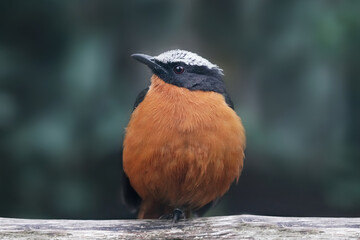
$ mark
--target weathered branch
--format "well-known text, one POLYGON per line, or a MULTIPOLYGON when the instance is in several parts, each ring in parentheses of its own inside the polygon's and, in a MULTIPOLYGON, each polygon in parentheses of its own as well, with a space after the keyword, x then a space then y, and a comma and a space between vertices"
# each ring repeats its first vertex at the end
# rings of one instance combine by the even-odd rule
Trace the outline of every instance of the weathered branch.
POLYGON ((274 217, 247 215, 239 215, 237 216, 231 216, 200 218, 181 221, 176 224, 173 224, 166 220, 47 220, 25 219, 0 218, 0 239, 109 239, 296 239, 300 238, 309 239, 347 239, 351 238, 360 239, 360 218, 315 218, 293 217, 274 217))

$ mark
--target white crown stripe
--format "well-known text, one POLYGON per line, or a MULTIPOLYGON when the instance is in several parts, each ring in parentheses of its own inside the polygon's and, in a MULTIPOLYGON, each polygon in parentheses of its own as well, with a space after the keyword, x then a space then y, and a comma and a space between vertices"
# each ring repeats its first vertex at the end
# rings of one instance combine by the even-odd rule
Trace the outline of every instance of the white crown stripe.
POLYGON ((213 64, 207 60, 194 53, 187 51, 177 49, 179 50, 171 50, 163 53, 153 58, 159 61, 164 63, 177 62, 182 62, 188 65, 204 66, 210 69, 215 69, 219 71, 222 75, 222 69, 220 69, 217 65, 213 64))

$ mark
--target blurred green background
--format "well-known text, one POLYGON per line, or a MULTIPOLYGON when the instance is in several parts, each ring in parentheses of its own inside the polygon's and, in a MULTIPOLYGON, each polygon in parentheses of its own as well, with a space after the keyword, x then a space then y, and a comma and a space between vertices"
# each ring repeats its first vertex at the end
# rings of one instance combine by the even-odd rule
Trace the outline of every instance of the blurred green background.
POLYGON ((243 213, 294 216, 360 216, 360 48, 360 1, 285 0, 269 1, 265 0, 223 1, 156 1, 136 0, 132 1, 98 0, 34 0, 28 1, 6 0, 0 2, 0 216, 42 218, 127 218, 132 216, 120 202, 120 153, 124 129, 129 119, 137 93, 149 84, 150 70, 129 58, 133 52, 157 55, 167 50, 178 48, 193 51, 224 68, 226 85, 246 128, 248 138, 244 171, 239 182, 208 215, 238 214, 243 213))

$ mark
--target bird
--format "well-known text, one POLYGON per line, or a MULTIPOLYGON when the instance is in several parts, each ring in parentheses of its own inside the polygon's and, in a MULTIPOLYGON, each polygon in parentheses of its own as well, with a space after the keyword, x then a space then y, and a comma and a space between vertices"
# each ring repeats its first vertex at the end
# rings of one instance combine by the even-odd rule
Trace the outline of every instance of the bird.
POLYGON ((243 168, 246 141, 245 132, 241 119, 234 110, 234 105, 225 88, 223 77, 223 70, 208 60, 190 51, 177 49, 164 52, 157 56, 151 56, 144 54, 134 54, 130 56, 146 66, 153 72, 150 81, 150 86, 140 92, 136 99, 130 119, 125 131, 125 135, 123 143, 123 160, 122 198, 127 206, 138 212, 137 219, 171 219, 175 223, 182 219, 188 218, 199 213, 203 213, 228 191, 233 182, 237 183, 243 168))

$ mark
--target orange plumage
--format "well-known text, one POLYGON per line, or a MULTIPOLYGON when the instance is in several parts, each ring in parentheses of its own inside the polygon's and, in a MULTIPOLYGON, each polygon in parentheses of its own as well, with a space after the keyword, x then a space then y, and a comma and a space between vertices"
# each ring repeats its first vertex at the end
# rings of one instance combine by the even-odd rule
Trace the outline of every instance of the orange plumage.
POLYGON ((223 94, 211 91, 192 91, 186 88, 179 87, 165 82, 154 74, 151 79, 151 86, 144 99, 133 112, 129 123, 127 127, 124 141, 123 160, 124 171, 129 178, 131 185, 142 199, 138 218, 158 218, 163 215, 171 213, 174 208, 182 208, 189 216, 190 210, 195 210, 220 197, 228 190, 232 182, 239 178, 243 165, 245 142, 245 133, 240 119, 235 112, 226 104, 223 94))

